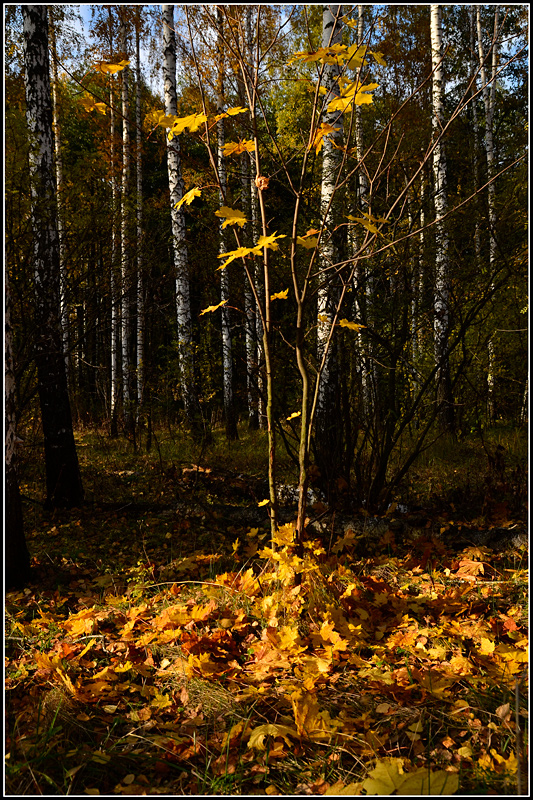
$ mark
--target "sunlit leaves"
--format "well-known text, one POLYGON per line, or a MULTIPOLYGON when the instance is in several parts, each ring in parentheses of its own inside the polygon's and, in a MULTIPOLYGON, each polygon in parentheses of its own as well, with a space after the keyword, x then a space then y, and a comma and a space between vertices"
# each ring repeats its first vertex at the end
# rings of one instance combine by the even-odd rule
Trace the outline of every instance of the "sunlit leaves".
POLYGON ((275 739, 279 737, 283 739, 288 746, 293 746, 289 736, 298 737, 297 731, 285 725, 275 724, 265 724, 254 729, 251 734, 248 743, 248 747, 256 749, 261 751, 266 749, 265 742, 265 737, 270 736, 275 739))
POLYGON ((366 212, 361 212, 363 216, 361 217, 356 217, 352 215, 346 215, 346 218, 352 222, 361 224, 365 228, 372 233, 379 233, 378 225, 380 226, 387 223, 387 219, 380 217, 375 217, 366 212))
POLYGON ((104 75, 109 74, 114 74, 122 70, 131 63, 129 60, 122 60, 121 62, 115 63, 99 62, 93 65, 93 70, 100 73, 104 75))
POLYGON ((346 319, 342 319, 338 323, 340 327, 344 327, 353 330, 358 331, 366 326, 362 324, 353 322, 346 319))
MULTIPOLYGON (((336 64, 341 65, 345 64, 349 69, 358 69, 367 64, 367 56, 373 56, 377 63, 382 66, 386 66, 382 53, 370 50, 366 45, 361 45, 353 44, 349 46, 339 44, 335 44, 330 46, 321 48, 313 52, 296 52, 287 64, 291 65, 297 62, 306 64, 317 62, 323 64, 336 64)), ((347 23, 351 28, 352 20, 347 23)))
POLYGON ((225 305, 228 301, 229 300, 225 300, 219 303, 220 304, 210 306, 204 309, 200 312, 200 315, 204 315, 204 314, 213 312, 225 305))
POLYGON ((306 237, 298 236, 296 242, 307 249, 313 249, 317 246, 318 242, 318 238, 314 237, 306 237))
MULTIPOLYGON (((219 255, 218 258, 226 258, 225 262, 216 269, 220 270, 223 269, 234 260, 238 258, 242 258, 250 254, 261 255, 262 249, 270 249, 277 250, 279 246, 277 240, 286 237, 282 234, 278 235, 276 233, 264 236, 263 234, 253 248, 240 247, 233 251, 225 253, 219 255)), ((240 212, 236 212, 224 207, 218 212, 214 212, 219 216, 228 217, 228 221, 232 218, 237 224, 241 225, 246 222, 246 218, 242 217, 240 212), (235 216, 229 216, 230 210, 235 216)))
POLYGON ((287 289, 271 295, 270 300, 271 298, 271 301, 278 299, 287 299, 288 297, 288 289, 287 289))
POLYGON ((96 101, 90 94, 85 94, 79 99, 84 108, 86 112, 90 112, 95 110, 104 115, 106 114, 107 108, 106 103, 96 101))
POLYGON ((334 133, 336 129, 334 125, 327 123, 322 122, 316 131, 310 146, 310 149, 315 148, 316 155, 319 153, 323 145, 324 137, 334 133))
POLYGON ((174 136, 179 135, 188 129, 190 134, 199 130, 209 118, 203 112, 196 113, 183 117, 178 117, 175 115, 166 115, 164 111, 159 111, 155 110, 146 115, 146 121, 150 124, 170 128, 168 135, 169 142, 174 136))
POLYGON ((295 412, 294 412, 286 418, 286 421, 290 421, 295 418, 299 417, 301 415, 301 411, 297 411, 295 412))
POLYGON ((361 85, 356 81, 347 83, 341 91, 340 96, 329 103, 327 108, 329 112, 337 111, 344 112, 350 111, 354 105, 370 104, 374 101, 371 94, 378 86, 378 84, 373 84, 361 85))
POLYGON ((175 207, 180 208, 184 204, 190 205, 195 197, 201 196, 201 190, 197 187, 195 187, 192 189, 183 196, 181 200, 176 203, 175 207))
POLYGON ((179 135, 188 129, 190 134, 199 130, 207 120, 207 116, 202 113, 195 113, 182 118, 175 118, 168 134, 169 142, 174 136, 179 135))
POLYGON ((223 155, 226 156, 233 155, 237 155, 246 152, 253 152, 255 148, 255 144, 253 140, 240 140, 237 143, 233 142, 229 142, 224 145, 223 150, 223 155))
POLYGON ((278 236, 276 232, 274 234, 263 236, 265 235, 260 236, 258 241, 256 247, 275 250, 278 250, 279 246, 276 240, 287 237, 283 234, 279 234, 278 236))
POLYGON ((238 106, 240 107, 236 107, 228 109, 224 112, 215 116, 215 122, 225 118, 243 113, 249 110, 247 107, 242 107, 238 106))
POLYGON ((424 767, 413 772, 403 772, 403 759, 390 758, 385 760, 377 762, 375 768, 371 770, 367 779, 363 781, 362 787, 368 795, 378 795, 387 796, 395 792, 402 795, 451 795, 456 793, 459 787, 459 777, 457 773, 441 770, 433 772, 424 767))
POLYGON ((260 249, 256 248, 239 247, 236 250, 225 253, 218 255, 218 259, 225 258, 227 260, 216 269, 221 270, 226 268, 233 261, 238 258, 243 258, 253 253, 259 255, 260 253, 260 249))
POLYGON ((373 55, 377 63, 381 66, 386 66, 386 61, 384 60, 383 53, 382 53, 378 51, 373 51, 373 55))
POLYGON ((145 121, 150 125, 159 125, 163 127, 171 127, 174 123, 176 119, 175 115, 166 115, 164 111, 155 110, 146 114, 145 121))
POLYGON ((247 220, 243 212, 236 209, 232 209, 223 205, 220 209, 214 212, 216 216, 226 219, 222 225, 222 229, 229 225, 236 225, 243 227, 247 220))

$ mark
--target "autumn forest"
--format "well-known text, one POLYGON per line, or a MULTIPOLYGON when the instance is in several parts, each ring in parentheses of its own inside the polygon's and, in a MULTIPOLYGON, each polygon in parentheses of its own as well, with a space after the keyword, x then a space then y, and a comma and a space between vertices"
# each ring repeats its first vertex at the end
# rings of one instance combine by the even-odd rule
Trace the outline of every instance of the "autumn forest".
POLYGON ((5 527, 7 747, 7 794, 527 794, 528 51, 527 5, 197 5, 5 6, 5 527))

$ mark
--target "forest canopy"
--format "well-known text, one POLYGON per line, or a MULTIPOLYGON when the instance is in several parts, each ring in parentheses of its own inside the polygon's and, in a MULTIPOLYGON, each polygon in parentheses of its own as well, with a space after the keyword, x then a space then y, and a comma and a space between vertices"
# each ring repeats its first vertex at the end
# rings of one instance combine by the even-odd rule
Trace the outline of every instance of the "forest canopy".
MULTIPOLYGON (((301 488, 306 490, 312 465, 326 495, 332 499, 338 479, 352 483, 358 503, 382 509, 420 451, 444 431, 464 437, 500 421, 524 422, 527 404, 527 12, 525 6, 329 6, 329 21, 318 6, 135 6, 85 6, 83 25, 76 6, 50 6, 48 33, 59 266, 58 322, 74 425, 97 424, 138 439, 160 424, 180 425, 207 440, 221 422, 230 441, 244 427, 268 429, 272 455, 278 442, 298 464, 301 488)), ((11 310, 16 424, 22 432, 38 425, 38 377, 35 367, 35 275, 21 5, 6 5, 5 248, 11 310)))

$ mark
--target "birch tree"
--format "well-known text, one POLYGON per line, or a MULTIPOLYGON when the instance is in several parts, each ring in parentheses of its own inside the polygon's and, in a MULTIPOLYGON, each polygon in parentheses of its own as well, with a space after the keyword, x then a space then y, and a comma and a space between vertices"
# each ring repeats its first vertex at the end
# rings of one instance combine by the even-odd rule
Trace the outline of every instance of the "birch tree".
MULTIPOLYGON (((375 364, 371 356, 371 343, 368 339, 364 347, 361 331, 358 331, 357 337, 360 354, 361 379, 363 395, 363 403, 366 419, 371 419, 372 407, 377 408, 379 403, 377 395, 378 389, 377 372, 375 364)), ((355 122, 355 136, 357 157, 360 167, 357 173, 357 188, 356 197, 358 206, 363 212, 367 212, 369 208, 369 182, 364 162, 363 111, 362 106, 358 105, 354 108, 355 122)), ((359 318, 368 317, 372 302, 373 286, 373 278, 369 262, 359 261, 354 283, 354 288, 356 295, 355 307, 359 318)), ((362 47, 364 40, 364 5, 358 5, 357 38, 358 45, 362 47)), ((357 226, 352 226, 349 233, 352 243, 352 255, 357 253, 360 237, 357 226)), ((362 72, 362 66, 357 71, 357 80, 361 82, 362 72)))
POLYGON ((141 17, 142 7, 136 6, 135 32, 136 40, 136 111, 135 115, 136 123, 136 265, 137 273, 136 296, 136 359, 137 415, 139 415, 143 400, 144 374, 144 297, 143 274, 143 256, 142 252, 143 242, 142 224, 143 220, 142 156, 141 98, 141 74, 140 53, 141 17))
MULTIPOLYGON (((179 137, 169 134, 167 141, 167 158, 169 181, 172 230, 172 244, 176 281, 176 299, 178 342, 178 352, 182 395, 187 423, 193 430, 198 430, 200 421, 199 405, 194 380, 194 360, 187 245, 184 213, 178 205, 184 194, 184 185, 182 176, 179 137)), ((176 76, 176 40, 174 24, 174 5, 162 5, 163 23, 163 62, 165 114, 177 116, 176 76)))
MULTIPOLYGON (((328 105, 340 95, 339 82, 340 68, 338 63, 326 64, 323 68, 322 84, 326 91, 323 124, 332 128, 330 135, 324 137, 322 167, 321 196, 321 214, 325 231, 321 253, 321 274, 318 292, 317 349, 317 363, 321 373, 319 381, 316 421, 316 445, 317 463, 326 481, 328 474, 335 474, 340 454, 340 422, 338 414, 338 378, 335 342, 327 346, 332 334, 332 321, 338 301, 338 289, 333 266, 342 260, 342 248, 339 233, 334 230, 340 218, 340 207, 341 197, 338 187, 342 162, 343 128, 343 114, 339 111, 327 111, 328 105)), ((322 47, 326 48, 341 44, 342 38, 342 5, 323 5, 322 47)))
MULTIPOLYGON (((485 133, 484 140, 487 168, 488 188, 489 254, 489 262, 490 274, 494 273, 497 249, 495 235, 496 217, 494 171, 494 139, 493 124, 495 105, 496 83, 496 76, 498 64, 499 9, 496 5, 494 12, 494 28, 491 48, 492 52, 492 61, 491 75, 489 80, 486 63, 490 54, 490 50, 486 57, 484 50, 481 20, 481 8, 476 6, 476 19, 479 67, 481 80, 483 101, 485 110, 485 133)), ((487 417, 490 424, 494 420, 494 346, 491 338, 488 344, 487 399, 487 417)))
MULTIPOLYGON (((220 299, 223 304, 221 309, 222 353, 223 379, 223 399, 226 435, 229 440, 236 440, 238 436, 234 400, 232 340, 230 322, 230 309, 226 307, 229 300, 229 274, 228 270, 222 270, 220 278, 220 299)), ((217 110, 220 117, 217 122, 217 160, 220 206, 226 205, 227 189, 227 180, 224 153, 225 136, 224 125, 224 70, 225 64, 223 38, 223 18, 222 9, 217 7, 217 59, 218 63, 216 92, 217 110)), ((224 233, 225 222, 221 219, 219 234, 219 255, 227 252, 224 233)))
MULTIPOLYGON (((131 416, 130 397, 131 366, 130 359, 130 336, 131 314, 130 302, 131 282, 129 228, 129 213, 130 203, 129 199, 131 174, 131 154, 129 116, 129 68, 125 67, 121 74, 122 128, 122 173, 120 218, 121 222, 121 330, 123 412, 125 427, 129 428, 131 416)), ((123 59, 127 58, 127 29, 124 8, 120 21, 120 45, 123 59)))
POLYGON ((448 347, 450 316, 449 240, 445 217, 448 210, 446 158, 442 133, 445 126, 444 115, 444 77, 443 64, 444 52, 442 42, 441 5, 431 5, 430 10, 431 53, 432 63, 432 113, 434 202, 436 220, 435 231, 435 243, 436 247, 435 262, 434 325, 434 350, 436 367, 437 399, 440 409, 440 421, 442 428, 449 431, 453 430, 454 418, 448 347))
MULTIPOLYGON (((261 360, 260 354, 262 335, 260 316, 257 312, 251 288, 244 271, 245 327, 246 372, 247 389, 248 423, 250 430, 258 429, 262 423, 260 408, 262 403, 262 374, 259 368, 261 360)), ((244 228, 245 244, 249 248, 258 237, 257 218, 257 191, 253 180, 249 153, 246 151, 241 154, 241 191, 244 213, 248 221, 244 228)), ((244 67, 252 76, 254 68, 254 61, 252 47, 252 5, 244 5, 243 10, 242 50, 244 55, 244 67)), ((242 77, 237 73, 237 86, 241 105, 246 106, 247 100, 242 77)), ((243 139, 247 135, 243 122, 243 139)))
POLYGON ((52 57, 52 100, 56 182, 57 194, 57 222, 59 243, 60 265, 60 309, 63 346, 67 376, 67 382, 69 378, 69 325, 67 295, 67 283, 66 250, 64 228, 63 175, 63 164, 61 138, 61 128, 59 114, 59 85, 54 13, 54 6, 50 6, 49 30, 50 38, 50 46, 52 57))
MULTIPOLYGON (((119 236, 117 221, 118 189, 116 171, 116 119, 114 90, 114 75, 110 73, 109 78, 110 138, 110 179, 112 196, 111 209, 111 254, 110 273, 111 335, 110 352, 110 428, 111 436, 118 436, 118 430, 119 367, 118 357, 120 346, 120 321, 119 317, 120 303, 120 283, 118 272, 119 236)), ((109 55, 111 60, 113 56, 113 31, 114 25, 112 9, 108 6, 109 55)))
POLYGON ((83 500, 83 490, 74 440, 62 341, 60 313, 60 272, 56 193, 54 174, 52 116, 48 46, 48 12, 46 6, 22 6, 23 17, 26 111, 30 145, 29 156, 33 237, 35 292, 35 315, 36 359, 45 453, 47 506, 69 507, 81 504, 83 500))

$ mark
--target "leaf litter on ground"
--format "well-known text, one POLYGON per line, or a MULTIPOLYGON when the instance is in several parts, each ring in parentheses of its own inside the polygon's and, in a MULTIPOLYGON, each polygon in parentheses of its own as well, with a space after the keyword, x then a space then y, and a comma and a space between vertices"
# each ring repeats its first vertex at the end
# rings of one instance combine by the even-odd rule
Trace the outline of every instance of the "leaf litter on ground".
MULTIPOLYGON (((129 505, 60 514, 41 536, 41 583, 7 595, 6 683, 8 720, 8 788, 19 794, 39 791, 129 794, 450 794, 477 791, 514 795, 526 776, 524 729, 527 723, 527 555, 525 547, 499 552, 476 544, 458 551, 425 528, 406 547, 389 527, 363 555, 356 536, 337 537, 336 546, 312 536, 298 555, 291 522, 281 527, 273 543, 264 528, 226 523, 190 498, 186 512, 148 504, 139 519, 139 497, 129 505), (53 551, 49 573, 44 563, 53 551)), ((207 476, 197 470, 182 474, 183 486, 207 476)))

